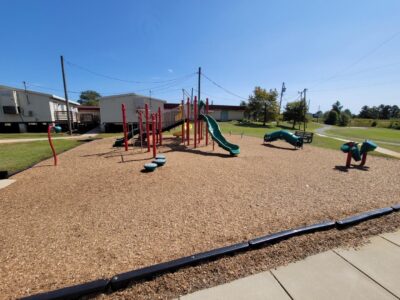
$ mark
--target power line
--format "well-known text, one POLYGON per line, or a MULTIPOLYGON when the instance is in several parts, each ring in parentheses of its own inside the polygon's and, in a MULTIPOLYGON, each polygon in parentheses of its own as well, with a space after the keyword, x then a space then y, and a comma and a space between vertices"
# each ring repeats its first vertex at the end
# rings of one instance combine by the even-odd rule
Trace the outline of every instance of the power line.
POLYGON ((342 73, 356 65, 374 53, 378 50, 383 46, 388 43, 399 35, 400 35, 400 31, 390 36, 390 37, 379 44, 370 51, 344 68, 335 73, 331 76, 318 82, 314 85, 311 88, 333 79, 340 75, 342 73))
POLYGON ((207 76, 203 73, 201 75, 213 84, 219 88, 223 90, 227 93, 231 95, 244 100, 248 100, 248 99, 237 94, 225 88, 207 76))
POLYGON ((129 83, 142 84, 154 84, 170 82, 188 77, 192 76, 196 74, 195 72, 179 77, 171 79, 159 81, 140 81, 124 79, 104 74, 94 71, 91 70, 85 67, 79 65, 66 60, 64 61, 69 65, 77 68, 87 72, 93 75, 105 78, 112 80, 129 83))

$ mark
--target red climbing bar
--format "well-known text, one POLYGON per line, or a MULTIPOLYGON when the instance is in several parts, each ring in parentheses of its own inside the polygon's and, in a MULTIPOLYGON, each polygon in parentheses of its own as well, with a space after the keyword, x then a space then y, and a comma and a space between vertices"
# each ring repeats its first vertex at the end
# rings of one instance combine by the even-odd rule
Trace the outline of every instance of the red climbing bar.
POLYGON ((53 154, 54 162, 54 166, 57 166, 57 157, 54 146, 52 142, 51 134, 51 130, 53 127, 52 125, 48 125, 48 140, 53 154))
POLYGON ((347 155, 346 166, 348 169, 351 165, 352 153, 351 149, 354 145, 354 143, 349 143, 349 147, 350 149, 347 155))
POLYGON ((149 115, 149 111, 148 104, 145 104, 145 111, 146 127, 146 134, 147 148, 148 148, 147 152, 150 152, 150 132, 149 115))
POLYGON ((156 114, 153 113, 151 116, 152 116, 152 138, 153 154, 154 159, 156 156, 156 114))
POLYGON ((187 126, 186 131, 187 129, 186 139, 187 137, 187 145, 191 144, 190 143, 190 100, 188 96, 187 101, 187 123, 186 121, 187 126))
POLYGON ((181 108, 182 120, 182 124, 181 131, 182 129, 181 136, 181 140, 184 145, 185 139, 185 128, 184 130, 185 123, 184 112, 185 114, 184 104, 184 100, 182 100, 181 103, 181 108))
POLYGON ((360 166, 364 166, 366 162, 367 156, 367 152, 364 152, 362 156, 362 160, 361 161, 360 166))
POLYGON ((162 145, 162 119, 161 109, 159 106, 158 110, 159 118, 158 124, 159 122, 159 144, 162 145))
POLYGON ((195 96, 194 99, 194 148, 198 147, 197 146, 197 131, 198 127, 197 129, 198 124, 197 117, 197 96, 195 96))
POLYGON ((158 116, 158 112, 156 113, 155 114, 155 124, 156 140, 156 144, 160 143, 159 142, 159 126, 158 122, 159 118, 158 116))
MULTIPOLYGON (((206 133, 205 140, 206 146, 208 146, 208 127, 206 123, 205 126, 206 127, 205 130, 206 130, 205 135, 206 133)), ((208 98, 206 98, 206 103, 205 114, 208 115, 209 111, 209 105, 208 98)))
POLYGON ((122 113, 123 123, 124 139, 124 143, 125 151, 128 151, 128 145, 127 132, 126 115, 126 111, 125 104, 123 104, 121 105, 122 113))
MULTIPOLYGON (((143 123, 142 116, 142 111, 139 111, 138 114, 139 131, 139 137, 141 145, 142 148, 143 131, 143 125, 142 121, 143 123)), ((141 149, 141 150, 142 151, 144 149, 141 149)))

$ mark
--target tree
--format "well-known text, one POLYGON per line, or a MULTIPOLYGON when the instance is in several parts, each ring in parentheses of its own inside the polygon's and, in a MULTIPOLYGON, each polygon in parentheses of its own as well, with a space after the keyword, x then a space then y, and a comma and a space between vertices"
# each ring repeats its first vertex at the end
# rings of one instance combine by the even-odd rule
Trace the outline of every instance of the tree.
POLYGON ((348 123, 349 125, 351 119, 351 115, 350 115, 346 113, 342 112, 340 115, 339 121, 339 125, 342 126, 348 126, 348 123))
POLYGON ((338 123, 339 115, 337 111, 333 109, 329 111, 325 120, 325 124, 334 125, 336 125, 338 123))
POLYGON ((391 116, 389 117, 394 118, 400 118, 400 109, 397 105, 393 105, 391 108, 391 116))
POLYGON ((340 101, 336 101, 332 106, 332 110, 336 111, 339 115, 343 107, 343 105, 341 105, 340 101))
POLYGON ((98 104, 98 98, 102 97, 101 96, 99 93, 93 90, 85 90, 87 91, 82 91, 80 95, 80 99, 77 101, 81 104, 91 106, 97 106, 98 104))
POLYGON ((278 113, 278 105, 277 100, 278 92, 275 90, 271 90, 267 91, 267 90, 260 87, 255 87, 253 94, 249 98, 247 108, 249 115, 253 117, 253 119, 257 120, 262 117, 264 125, 265 127, 266 122, 277 119, 278 113))
POLYGON ((283 119, 286 121, 293 121, 293 127, 294 129, 297 122, 302 122, 306 121, 304 117, 304 111, 306 111, 304 107, 304 101, 300 100, 301 101, 296 101, 287 103, 285 109, 283 113, 283 119))

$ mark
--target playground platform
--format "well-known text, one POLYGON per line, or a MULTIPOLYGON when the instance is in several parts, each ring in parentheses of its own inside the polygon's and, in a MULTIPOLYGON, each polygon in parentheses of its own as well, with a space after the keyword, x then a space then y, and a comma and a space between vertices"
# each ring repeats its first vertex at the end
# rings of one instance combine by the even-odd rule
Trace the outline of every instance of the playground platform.
POLYGON ((308 257, 300 261, 268 271, 253 275, 221 285, 179 297, 179 300, 198 300, 202 299, 215 300, 243 300, 247 299, 258 300, 274 299, 278 300, 303 299, 363 299, 367 300, 382 299, 400 299, 400 230, 392 233, 381 234, 370 239, 368 244, 356 249, 341 248, 331 250, 308 257))

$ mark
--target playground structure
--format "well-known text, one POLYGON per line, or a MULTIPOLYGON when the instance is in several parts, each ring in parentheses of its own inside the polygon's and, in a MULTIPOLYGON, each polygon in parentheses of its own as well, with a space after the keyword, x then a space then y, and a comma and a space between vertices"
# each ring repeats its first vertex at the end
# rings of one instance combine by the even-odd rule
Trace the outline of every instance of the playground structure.
POLYGON ((122 117, 123 121, 124 137, 116 140, 113 147, 119 147, 124 146, 126 151, 128 151, 128 141, 138 134, 140 142, 142 148, 145 141, 147 145, 147 152, 150 152, 151 147, 153 151, 153 157, 157 156, 157 145, 161 146, 163 138, 162 133, 170 130, 175 127, 181 126, 181 130, 173 135, 180 138, 183 145, 190 146, 190 134, 193 122, 194 131, 193 142, 194 148, 198 147, 203 139, 205 142, 205 146, 209 145, 209 133, 211 136, 212 140, 216 142, 220 147, 227 151, 233 156, 237 156, 240 152, 239 146, 228 142, 223 135, 216 120, 209 115, 209 110, 208 99, 205 101, 197 101, 197 97, 195 97, 192 105, 188 97, 186 107, 183 99, 178 107, 170 110, 165 110, 162 114, 160 107, 157 113, 151 113, 147 104, 145 104, 145 108, 137 111, 139 122, 135 128, 128 132, 128 125, 126 121, 124 104, 122 104, 122 117), (146 118, 143 121, 143 111, 146 118))
POLYGON ((57 166, 58 158, 57 160, 57 155, 52 141, 51 132, 54 131, 55 133, 59 133, 62 130, 60 126, 54 125, 49 125, 47 131, 49 144, 51 148, 53 156, 54 162, 54 166, 57 166))
POLYGON ((303 138, 285 130, 278 130, 280 131, 275 131, 271 133, 268 133, 264 135, 264 142, 272 142, 278 140, 278 139, 283 140, 292 145, 297 149, 298 148, 302 148, 304 143, 304 142, 303 138))
POLYGON ((351 165, 351 160, 352 158, 357 162, 361 160, 360 166, 364 166, 366 162, 368 152, 370 152, 374 151, 377 147, 377 146, 374 142, 367 140, 365 140, 362 144, 360 148, 358 147, 359 143, 353 142, 353 141, 343 144, 340 149, 342 152, 347 153, 346 166, 348 169, 351 165))

